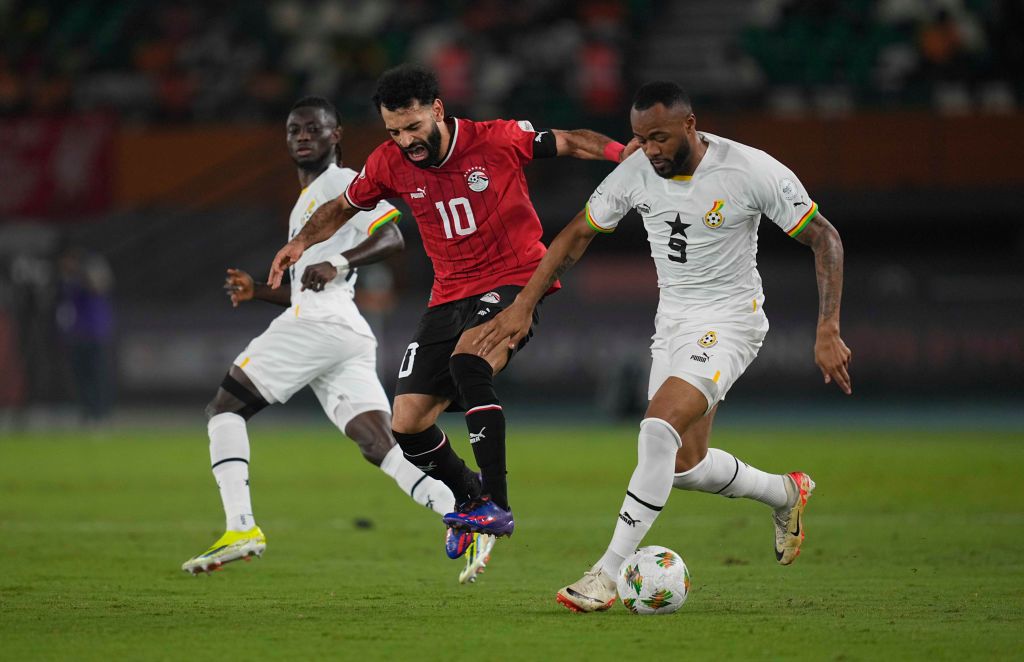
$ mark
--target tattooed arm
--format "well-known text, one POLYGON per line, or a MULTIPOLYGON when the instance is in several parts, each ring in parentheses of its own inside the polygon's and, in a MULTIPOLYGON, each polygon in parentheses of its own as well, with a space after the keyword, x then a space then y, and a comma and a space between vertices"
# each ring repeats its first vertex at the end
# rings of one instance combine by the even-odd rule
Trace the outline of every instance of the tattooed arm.
POLYGON ((305 224, 300 232, 279 251, 272 262, 268 283, 273 288, 279 287, 284 273, 289 266, 298 262, 307 247, 329 239, 337 230, 356 214, 360 210, 348 204, 346 197, 342 195, 320 206, 305 224))
POLYGON ((481 356, 487 355, 497 345, 506 342, 509 348, 514 348, 523 337, 528 333, 536 305, 558 279, 581 258, 597 232, 588 225, 582 210, 555 238, 527 284, 511 305, 483 326, 475 343, 477 352, 481 356))
POLYGON ((837 230, 819 213, 795 239, 810 247, 814 253, 817 284, 819 295, 819 311, 815 347, 815 361, 821 370, 826 384, 835 381, 838 387, 848 395, 852 392, 849 368, 852 353, 840 336, 840 308, 843 280, 843 246, 837 230))

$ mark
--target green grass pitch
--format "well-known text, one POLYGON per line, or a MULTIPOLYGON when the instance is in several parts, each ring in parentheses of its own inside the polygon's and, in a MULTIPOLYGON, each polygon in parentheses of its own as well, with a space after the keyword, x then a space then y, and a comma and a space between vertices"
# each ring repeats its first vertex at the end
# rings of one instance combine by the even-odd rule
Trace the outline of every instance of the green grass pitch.
POLYGON ((470 655, 484 660, 599 659, 1020 659, 1024 654, 1024 443, 1014 431, 851 429, 720 426, 713 442, 770 471, 808 470, 819 486, 807 512, 805 552, 792 568, 775 565, 768 509, 753 502, 676 491, 646 541, 676 549, 689 565, 694 587, 683 610, 665 617, 634 617, 619 605, 604 614, 574 615, 554 603, 554 592, 586 570, 607 544, 635 458, 635 426, 543 427, 515 424, 509 445, 511 493, 518 523, 515 537, 498 543, 490 568, 474 586, 457 585, 458 563, 444 557, 440 519, 412 503, 326 424, 295 429, 253 422, 252 482, 256 515, 269 538, 265 558, 194 579, 178 570, 182 560, 203 550, 222 532, 220 502, 208 468, 206 432, 199 420, 193 428, 166 431, 122 430, 107 435, 31 434, 0 437, 0 659, 450 659, 470 655), (371 518, 372 529, 358 528, 356 518, 371 518))

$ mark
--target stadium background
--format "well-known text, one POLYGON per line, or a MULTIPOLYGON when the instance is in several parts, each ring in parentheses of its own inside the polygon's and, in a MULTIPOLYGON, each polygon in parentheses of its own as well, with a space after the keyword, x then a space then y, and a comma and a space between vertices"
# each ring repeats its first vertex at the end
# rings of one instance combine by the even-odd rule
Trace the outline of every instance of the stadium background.
MULTIPOLYGON (((1024 171, 1016 161, 1024 136, 1020 3, 990 0, 801 2, 791 0, 654 3, 641 0, 590 2, 445 2, 282 2, 268 3, 12 2, 0 7, 0 179, 0 373, 0 405, 6 412, 66 412, 76 393, 71 356, 75 330, 63 311, 61 256, 76 247, 108 286, 114 317, 108 352, 113 386, 107 399, 120 407, 186 406, 199 412, 232 358, 278 311, 258 301, 233 311, 219 289, 225 266, 241 267, 261 278, 283 237, 298 185, 284 147, 283 121, 292 100, 309 93, 330 97, 343 113, 345 162, 354 168, 385 135, 369 99, 377 75, 388 66, 414 59, 438 70, 448 112, 470 118, 513 117, 551 128, 595 128, 624 141, 629 137, 628 100, 637 83, 654 78, 676 79, 693 95, 699 127, 765 149, 794 169, 841 233, 848 253, 842 331, 854 352, 853 375, 857 400, 890 402, 936 398, 1017 401, 1024 367, 1024 231, 1018 213, 1024 171)), ((553 402, 629 414, 642 403, 656 290, 642 226, 635 222, 600 240, 545 307, 538 337, 503 380, 508 402, 553 402)), ((759 258, 773 329, 760 357, 733 393, 733 402, 795 403, 840 400, 838 390, 822 387, 812 359, 816 296, 811 252, 765 225, 759 258)), ((363 270, 361 300, 381 339, 381 374, 388 388, 428 291, 431 273, 410 215, 401 224, 409 248, 382 268, 363 270)), ((531 190, 549 239, 577 211, 610 165, 561 159, 528 167, 531 190)))

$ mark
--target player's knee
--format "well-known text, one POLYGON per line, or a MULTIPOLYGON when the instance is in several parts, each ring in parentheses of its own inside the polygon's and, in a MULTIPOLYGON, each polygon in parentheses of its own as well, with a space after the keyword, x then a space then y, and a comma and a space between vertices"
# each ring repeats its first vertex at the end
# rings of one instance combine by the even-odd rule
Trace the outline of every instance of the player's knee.
POLYGON ((462 400, 467 407, 477 406, 483 404, 499 404, 493 385, 493 369, 489 362, 477 355, 461 353, 451 356, 449 363, 449 368, 462 400))
POLYGON ((206 407, 205 412, 208 419, 223 413, 234 413, 248 420, 269 404, 261 395, 257 393, 228 373, 224 378, 215 396, 206 407))
POLYGON ((638 456, 640 461, 651 460, 663 466, 668 461, 672 461, 681 444, 680 436, 670 423, 659 418, 646 418, 641 422, 638 440, 638 456))
POLYGON ((390 435, 374 435, 366 437, 353 437, 364 459, 376 466, 380 466, 388 453, 394 447, 395 443, 390 435))

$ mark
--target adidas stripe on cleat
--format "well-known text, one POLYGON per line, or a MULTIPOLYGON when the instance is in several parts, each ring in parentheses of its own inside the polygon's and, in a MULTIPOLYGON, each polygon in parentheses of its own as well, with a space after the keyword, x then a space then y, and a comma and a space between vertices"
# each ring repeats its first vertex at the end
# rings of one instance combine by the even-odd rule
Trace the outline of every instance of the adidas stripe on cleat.
POLYGON ((220 569, 224 564, 241 559, 248 560, 254 557, 261 557, 266 547, 266 537, 258 526, 246 531, 227 531, 207 550, 183 563, 181 567, 183 571, 196 575, 205 572, 209 573, 220 569))

